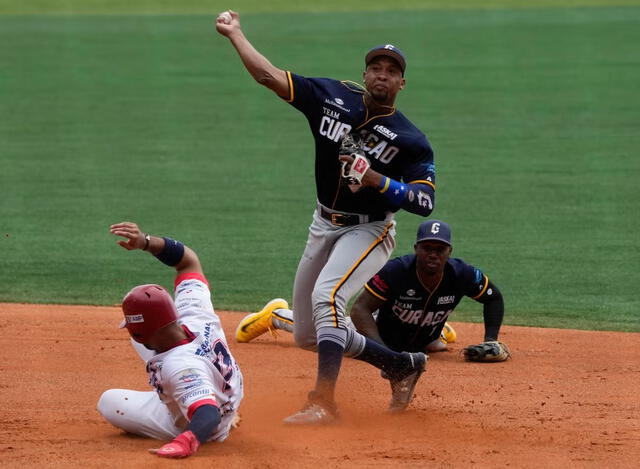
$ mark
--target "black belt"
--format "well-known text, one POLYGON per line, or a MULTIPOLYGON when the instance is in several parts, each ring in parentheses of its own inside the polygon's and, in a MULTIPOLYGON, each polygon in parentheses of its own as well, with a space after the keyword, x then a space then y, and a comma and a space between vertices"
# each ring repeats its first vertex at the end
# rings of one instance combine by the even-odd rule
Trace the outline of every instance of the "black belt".
POLYGON ((321 205, 319 212, 322 217, 329 221, 334 225, 339 226, 349 226, 376 221, 381 221, 386 219, 386 214, 372 215, 367 215, 347 214, 331 212, 324 209, 321 205))

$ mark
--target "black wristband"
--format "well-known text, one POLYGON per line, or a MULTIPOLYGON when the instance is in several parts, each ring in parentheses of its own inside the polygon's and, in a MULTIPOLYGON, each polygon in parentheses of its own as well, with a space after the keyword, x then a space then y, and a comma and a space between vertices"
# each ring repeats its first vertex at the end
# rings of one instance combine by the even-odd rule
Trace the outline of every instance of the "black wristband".
POLYGON ((165 242, 164 247, 160 253, 154 255, 156 258, 165 264, 172 267, 176 265, 181 261, 184 254, 184 245, 180 242, 173 239, 166 237, 162 237, 165 242))
POLYGON ((150 241, 150 236, 149 234, 145 234, 144 236, 145 240, 145 245, 143 249, 141 250, 146 251, 148 249, 150 241))
POLYGON ((206 442, 213 432, 219 425, 221 421, 221 411, 215 406, 208 403, 197 408, 193 414, 187 429, 193 432, 200 443, 206 442))

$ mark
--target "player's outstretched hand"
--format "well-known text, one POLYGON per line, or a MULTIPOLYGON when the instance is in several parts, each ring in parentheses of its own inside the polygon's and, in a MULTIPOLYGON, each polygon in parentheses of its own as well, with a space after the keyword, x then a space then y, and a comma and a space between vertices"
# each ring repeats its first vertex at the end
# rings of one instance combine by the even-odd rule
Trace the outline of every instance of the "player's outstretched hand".
POLYGON ((110 231, 112 234, 126 238, 126 240, 119 240, 118 244, 127 250, 144 249, 146 245, 145 234, 141 231, 136 223, 130 222, 121 222, 110 226, 110 231))
POLYGON ((219 14, 216 18, 216 30, 222 35, 227 37, 235 30, 240 29, 239 15, 236 11, 228 10, 219 14))
POLYGON ((155 454, 160 457, 173 458, 184 458, 194 454, 198 450, 200 443, 194 434, 190 431, 186 431, 178 436, 172 441, 156 449, 149 449, 150 453, 155 454))

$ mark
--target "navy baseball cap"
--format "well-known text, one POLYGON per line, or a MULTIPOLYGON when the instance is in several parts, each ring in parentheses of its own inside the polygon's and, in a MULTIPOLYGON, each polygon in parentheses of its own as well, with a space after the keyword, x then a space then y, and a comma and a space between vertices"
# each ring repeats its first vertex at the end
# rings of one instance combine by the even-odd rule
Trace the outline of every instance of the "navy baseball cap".
POLYGON ((418 228, 416 243, 429 240, 439 241, 447 244, 451 247, 451 227, 446 223, 439 220, 431 220, 421 223, 418 228))
POLYGON ((386 56, 392 58, 397 61, 401 68, 402 73, 404 74, 406 67, 406 60, 404 55, 398 48, 391 44, 388 44, 375 47, 368 52, 365 57, 365 64, 367 67, 374 58, 381 56, 386 56))

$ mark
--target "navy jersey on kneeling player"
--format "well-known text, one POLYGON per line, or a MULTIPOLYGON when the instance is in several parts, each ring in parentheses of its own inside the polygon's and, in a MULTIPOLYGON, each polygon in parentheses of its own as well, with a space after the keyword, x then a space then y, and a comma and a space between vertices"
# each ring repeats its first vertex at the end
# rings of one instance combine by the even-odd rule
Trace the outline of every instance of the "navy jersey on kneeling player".
POLYGON ((446 320, 465 295, 477 300, 487 293, 488 279, 480 270, 459 259, 449 259, 445 266, 442 279, 433 292, 429 293, 422 285, 417 276, 415 253, 390 260, 364 287, 377 298, 385 301, 379 309, 376 321, 380 335, 387 346, 393 350, 414 352, 425 351, 427 345, 438 338, 446 320))
MULTIPOLYGON (((352 82, 334 80, 326 78, 307 78, 287 72, 290 85, 289 102, 306 116, 315 141, 316 154, 315 171, 317 199, 328 208, 346 212, 368 214, 378 214, 397 211, 398 207, 392 205, 386 197, 374 188, 366 187, 355 193, 350 190, 340 174, 341 165, 338 159, 338 152, 342 138, 346 134, 357 131, 366 144, 366 155, 374 170, 393 179, 410 183, 422 183, 435 189, 435 169, 432 149, 425 135, 419 130, 401 113, 391 106, 386 114, 370 116, 364 102, 364 89, 352 82)), ((421 191, 416 196, 423 207, 434 208, 431 194, 421 191)))

